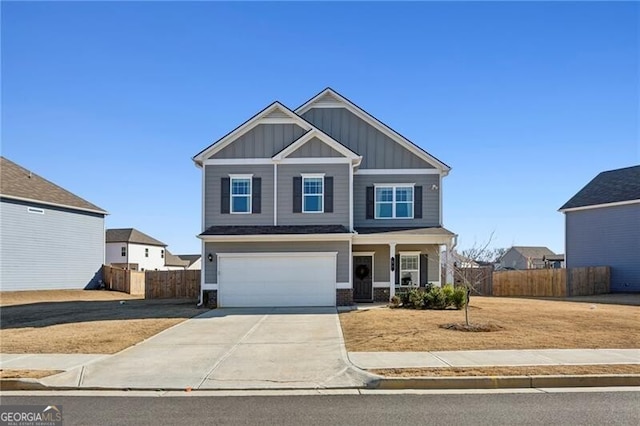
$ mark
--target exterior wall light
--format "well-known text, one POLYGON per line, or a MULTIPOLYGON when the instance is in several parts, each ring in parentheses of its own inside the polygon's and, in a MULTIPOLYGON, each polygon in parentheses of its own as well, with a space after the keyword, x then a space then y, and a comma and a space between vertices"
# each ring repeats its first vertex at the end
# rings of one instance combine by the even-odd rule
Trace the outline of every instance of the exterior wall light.
POLYGON ((213 256, 210 252, 207 257, 208 261, 211 262, 213 261, 213 256))

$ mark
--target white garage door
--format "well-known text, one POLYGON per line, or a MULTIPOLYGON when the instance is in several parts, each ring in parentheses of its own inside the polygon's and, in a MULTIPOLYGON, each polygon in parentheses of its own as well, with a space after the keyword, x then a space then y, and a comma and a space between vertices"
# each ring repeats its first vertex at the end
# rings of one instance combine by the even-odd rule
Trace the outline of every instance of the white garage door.
POLYGON ((261 253, 259 254, 219 254, 218 261, 218 298, 221 307, 309 306, 336 306, 336 253, 261 253))

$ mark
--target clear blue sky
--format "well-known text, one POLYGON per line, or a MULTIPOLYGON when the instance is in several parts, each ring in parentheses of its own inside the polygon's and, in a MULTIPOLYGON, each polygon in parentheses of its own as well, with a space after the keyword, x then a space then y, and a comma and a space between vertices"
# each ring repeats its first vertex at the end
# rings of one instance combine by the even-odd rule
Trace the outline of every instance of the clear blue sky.
POLYGON ((483 241, 495 230, 494 246, 545 245, 557 252, 563 252, 563 215, 556 210, 599 172, 640 163, 639 120, 639 3, 533 3, 511 2, 483 3, 121 3, 14 3, 2 2, 2 155, 108 210, 107 227, 134 227, 167 243, 174 253, 199 252, 201 180, 191 157, 276 99, 294 108, 329 85, 452 167, 452 172, 444 181, 444 226, 459 234, 461 248, 483 241))

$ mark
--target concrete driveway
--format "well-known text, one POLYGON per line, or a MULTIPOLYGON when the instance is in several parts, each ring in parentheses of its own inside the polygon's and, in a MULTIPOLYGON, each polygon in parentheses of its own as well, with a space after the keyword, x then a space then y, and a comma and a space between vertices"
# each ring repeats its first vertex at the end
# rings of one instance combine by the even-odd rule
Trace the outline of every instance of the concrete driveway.
POLYGON ((355 368, 348 362, 336 308, 252 308, 248 309, 216 309, 186 321, 122 352, 86 365, 81 368, 42 380, 46 385, 88 388, 173 389, 237 389, 336 388, 361 387, 366 384, 371 376, 355 368))

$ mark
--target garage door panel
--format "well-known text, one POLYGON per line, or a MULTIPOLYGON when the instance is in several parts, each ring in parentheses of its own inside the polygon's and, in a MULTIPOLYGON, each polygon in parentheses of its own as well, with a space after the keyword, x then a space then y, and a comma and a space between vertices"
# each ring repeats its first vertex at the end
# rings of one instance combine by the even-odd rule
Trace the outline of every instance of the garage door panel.
POLYGON ((219 263, 219 298, 221 307, 286 306, 335 306, 336 259, 335 254, 309 253, 296 255, 285 254, 275 255, 271 254, 251 255, 226 255, 221 257, 219 263))

